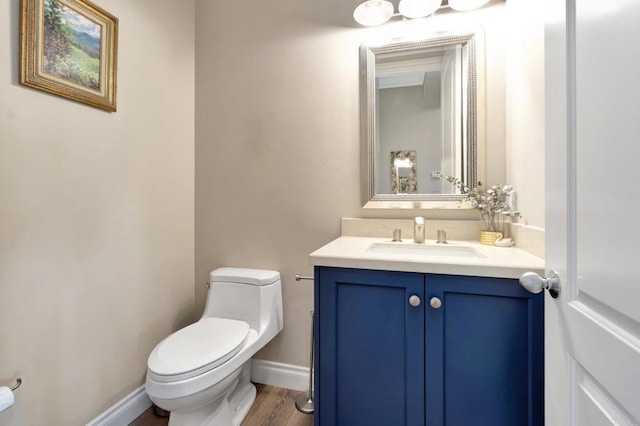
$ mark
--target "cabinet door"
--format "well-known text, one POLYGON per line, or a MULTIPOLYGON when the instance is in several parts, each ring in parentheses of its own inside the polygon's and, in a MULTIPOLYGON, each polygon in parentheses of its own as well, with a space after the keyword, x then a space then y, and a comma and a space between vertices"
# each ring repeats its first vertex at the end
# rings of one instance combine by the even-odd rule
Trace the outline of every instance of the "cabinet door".
POLYGON ((522 289, 516 280, 457 276, 426 275, 426 299, 439 298, 443 304, 437 309, 431 308, 427 299, 426 326, 427 424, 454 426, 505 426, 544 425, 543 383, 544 379, 543 296, 528 293, 522 289))
POLYGON ((316 424, 329 426, 424 425, 424 275, 411 273, 328 268, 316 268, 316 302, 318 355, 316 377, 316 424), (421 304, 413 307, 408 300, 414 295, 420 298, 421 304))

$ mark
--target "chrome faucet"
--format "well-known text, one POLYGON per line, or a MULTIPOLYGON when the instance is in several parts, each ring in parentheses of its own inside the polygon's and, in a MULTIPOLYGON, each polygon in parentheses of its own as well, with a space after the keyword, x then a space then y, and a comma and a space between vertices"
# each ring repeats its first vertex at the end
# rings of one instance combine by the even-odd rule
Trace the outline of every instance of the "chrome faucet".
POLYGON ((424 218, 422 217, 415 217, 414 220, 414 242, 417 243, 424 243, 425 241, 425 231, 424 218))

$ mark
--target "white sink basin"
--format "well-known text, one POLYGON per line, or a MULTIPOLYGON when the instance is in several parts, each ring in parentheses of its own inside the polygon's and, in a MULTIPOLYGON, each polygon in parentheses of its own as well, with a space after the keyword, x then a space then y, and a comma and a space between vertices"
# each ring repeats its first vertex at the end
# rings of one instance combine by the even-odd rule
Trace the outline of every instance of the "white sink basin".
POLYGON ((459 257, 466 258, 480 258, 484 256, 471 247, 452 245, 434 245, 388 242, 390 243, 372 243, 369 247, 367 251, 371 253, 377 253, 403 255, 422 256, 459 257))

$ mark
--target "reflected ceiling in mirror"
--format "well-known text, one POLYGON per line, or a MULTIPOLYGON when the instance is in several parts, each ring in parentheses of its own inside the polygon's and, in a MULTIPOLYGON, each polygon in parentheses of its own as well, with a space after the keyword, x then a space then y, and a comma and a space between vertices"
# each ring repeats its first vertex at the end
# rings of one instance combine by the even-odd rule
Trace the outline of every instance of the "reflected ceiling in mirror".
POLYGON ((363 203, 365 208, 398 207, 442 207, 444 202, 456 202, 463 199, 452 185, 439 178, 440 174, 458 177, 471 187, 476 187, 482 178, 483 165, 478 161, 484 149, 484 109, 479 107, 484 104, 484 66, 481 53, 481 33, 441 34, 424 40, 400 42, 372 46, 364 45, 360 48, 363 161, 366 178, 363 187, 363 203), (411 152, 415 160, 410 174, 411 184, 401 184, 400 179, 407 171, 394 166, 394 157, 400 153, 411 152))

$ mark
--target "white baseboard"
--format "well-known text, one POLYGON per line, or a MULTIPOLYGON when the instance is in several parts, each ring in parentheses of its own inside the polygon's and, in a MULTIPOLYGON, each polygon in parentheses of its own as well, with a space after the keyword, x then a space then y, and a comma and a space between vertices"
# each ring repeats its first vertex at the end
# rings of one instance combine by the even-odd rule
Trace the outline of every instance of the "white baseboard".
MULTIPOLYGON (((253 359, 251 379, 253 382, 290 389, 301 391, 308 390, 309 371, 307 367, 262 360, 253 359)), ((128 395, 94 419, 87 423, 87 426, 127 426, 153 404, 146 393, 144 386, 141 386, 128 395)))
POLYGON ((138 417, 153 404, 146 393, 144 386, 140 386, 121 400, 94 419, 87 423, 87 426, 127 426, 138 417))
POLYGON ((301 391, 308 391, 309 369, 305 367, 294 365, 256 359, 252 359, 252 367, 251 380, 254 382, 279 387, 301 391))

